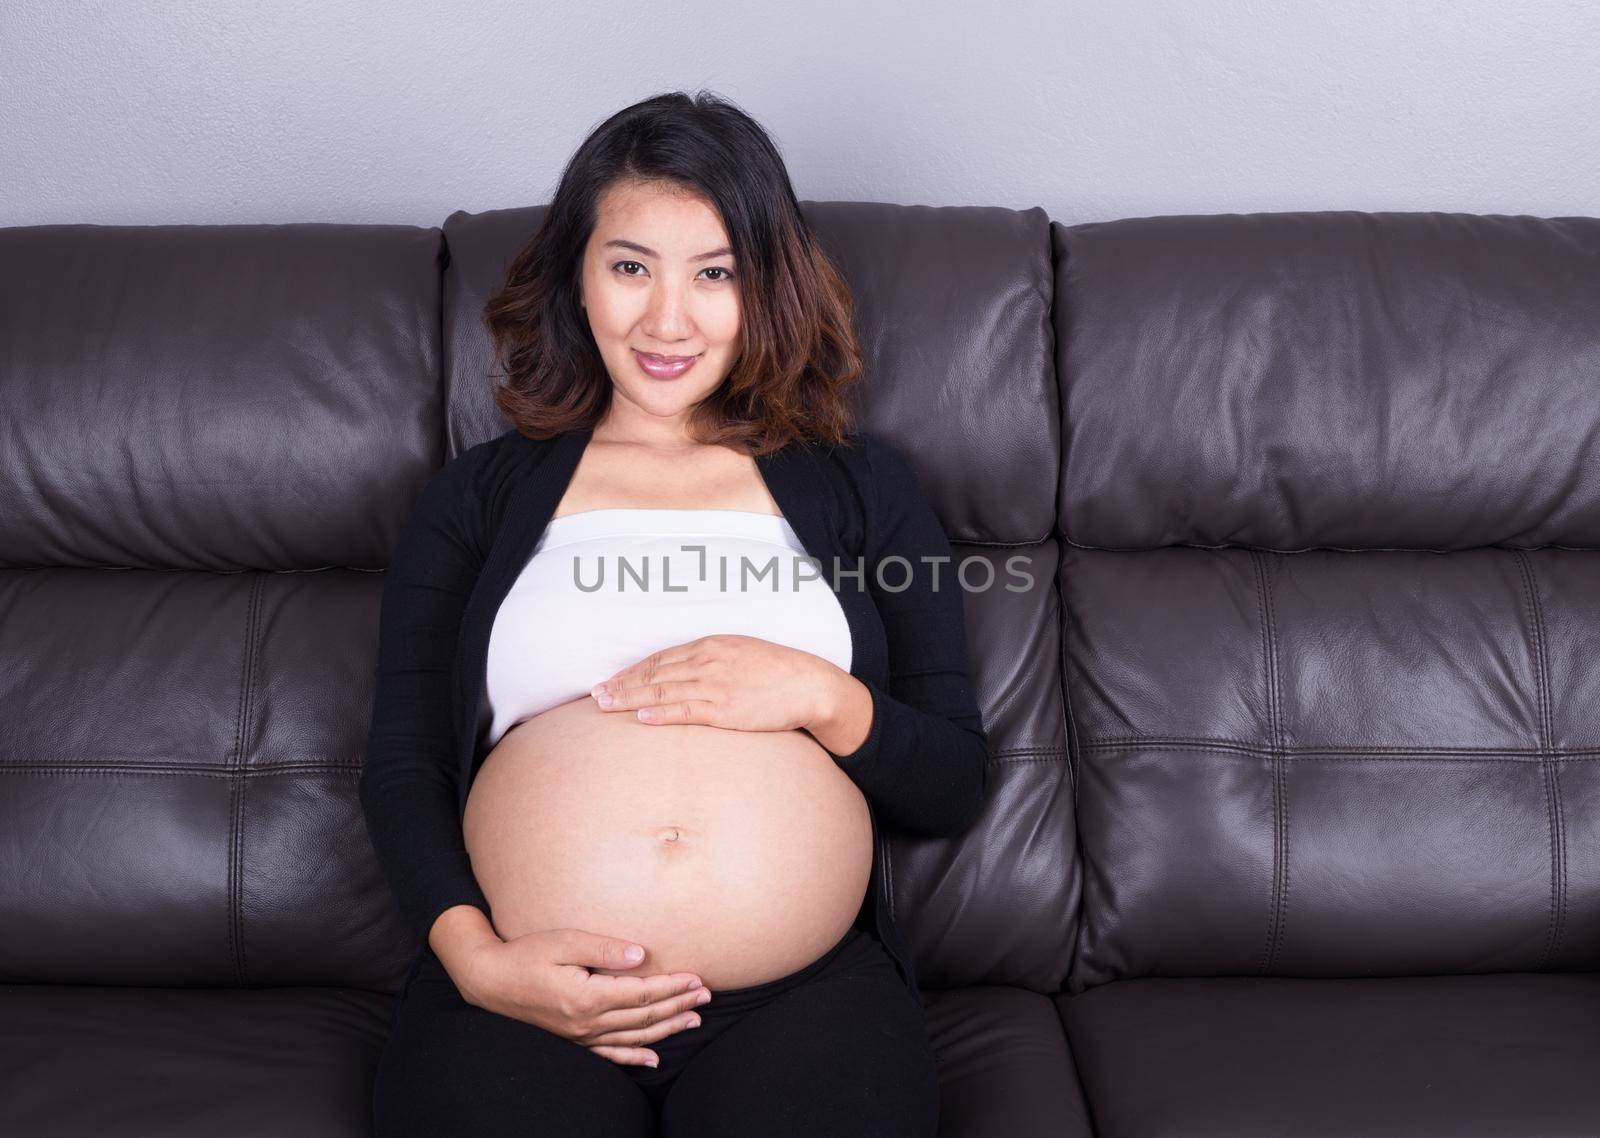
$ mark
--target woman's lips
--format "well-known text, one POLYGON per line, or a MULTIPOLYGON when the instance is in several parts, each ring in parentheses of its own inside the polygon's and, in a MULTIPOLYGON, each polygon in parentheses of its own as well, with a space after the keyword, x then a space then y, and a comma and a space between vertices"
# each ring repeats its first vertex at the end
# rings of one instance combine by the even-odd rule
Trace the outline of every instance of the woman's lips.
POLYGON ((642 370, 654 378, 665 379, 677 378, 687 372, 697 360, 699 356, 683 357, 665 357, 634 350, 634 354, 642 370))

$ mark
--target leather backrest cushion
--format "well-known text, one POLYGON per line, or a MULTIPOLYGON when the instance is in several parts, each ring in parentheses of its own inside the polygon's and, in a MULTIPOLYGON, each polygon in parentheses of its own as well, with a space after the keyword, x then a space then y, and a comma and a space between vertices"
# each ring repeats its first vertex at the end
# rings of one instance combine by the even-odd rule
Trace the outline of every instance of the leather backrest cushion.
POLYGON ((245 226, 52 226, 0 229, 0 408, 5 509, 0 514, 0 716, 0 914, 0 980, 156 985, 348 984, 391 988, 403 968, 404 937, 365 831, 355 792, 369 710, 382 570, 419 488, 444 457, 438 338, 440 229, 309 224, 245 226))
POLYGON ((1070 991, 1123 977, 1251 974, 1353 976, 1600 967, 1600 532, 1600 219, 1339 212, 1139 218, 1069 227, 1055 225, 1057 365, 1062 384, 1061 597, 1085 878, 1082 928, 1070 991))

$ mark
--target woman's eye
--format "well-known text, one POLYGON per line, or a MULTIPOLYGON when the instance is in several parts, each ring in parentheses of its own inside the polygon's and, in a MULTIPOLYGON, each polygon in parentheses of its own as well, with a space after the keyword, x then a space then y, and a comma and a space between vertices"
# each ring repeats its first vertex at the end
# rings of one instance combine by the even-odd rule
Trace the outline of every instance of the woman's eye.
MULTIPOLYGON (((642 274, 624 270, 629 266, 641 269, 645 267, 640 263, 626 260, 613 264, 613 271, 620 271, 625 276, 638 276, 642 274)), ((723 274, 719 277, 713 278, 713 283, 723 283, 734 278, 734 274, 728 269, 718 266, 712 266, 702 271, 723 274)))

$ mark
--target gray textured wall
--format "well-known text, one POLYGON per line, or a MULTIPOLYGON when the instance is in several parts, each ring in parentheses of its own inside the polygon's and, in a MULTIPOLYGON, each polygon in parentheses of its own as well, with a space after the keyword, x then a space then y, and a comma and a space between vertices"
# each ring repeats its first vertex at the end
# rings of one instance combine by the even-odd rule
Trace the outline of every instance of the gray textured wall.
POLYGON ((774 132, 802 198, 1035 206, 1068 223, 1145 214, 1334 208, 1455 210, 1481 213, 1600 214, 1600 5, 1576 0, 1393 2, 1370 0, 921 3, 557 3, 310 0, 95 2, 84 0, 0 0, 0 224, 309 221, 439 223, 450 212, 547 202, 564 161, 590 127, 620 107, 663 89, 708 87, 736 100, 774 132))

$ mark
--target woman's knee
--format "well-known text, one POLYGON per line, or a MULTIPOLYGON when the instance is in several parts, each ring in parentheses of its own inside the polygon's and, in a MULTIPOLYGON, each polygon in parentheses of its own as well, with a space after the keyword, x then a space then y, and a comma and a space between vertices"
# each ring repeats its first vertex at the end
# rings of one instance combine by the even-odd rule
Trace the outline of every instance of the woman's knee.
POLYGON ((448 981, 410 985, 401 997, 375 1079, 372 1100, 375 1138, 435 1138, 458 1133, 488 1138, 596 1135, 606 1138, 647 1138, 654 1133, 654 1110, 640 1089, 614 1064, 581 1045, 525 1023, 467 1004, 448 981))

